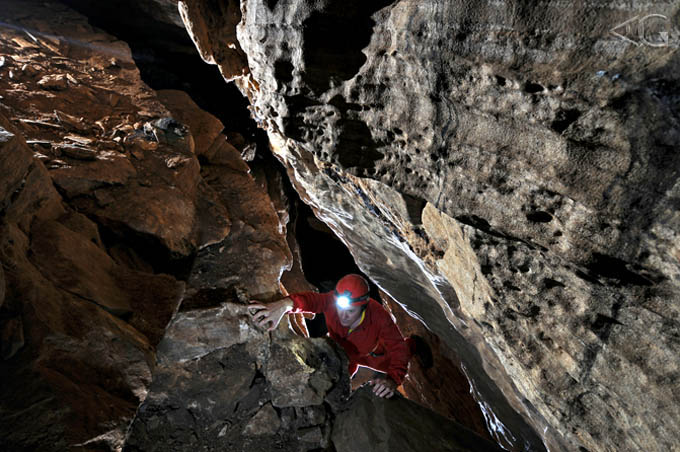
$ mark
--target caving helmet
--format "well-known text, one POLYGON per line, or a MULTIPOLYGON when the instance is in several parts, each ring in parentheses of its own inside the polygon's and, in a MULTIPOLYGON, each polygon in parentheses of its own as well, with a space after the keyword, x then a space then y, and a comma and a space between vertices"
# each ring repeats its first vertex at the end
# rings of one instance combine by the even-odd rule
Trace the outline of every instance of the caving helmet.
POLYGON ((339 308, 343 309, 347 309, 354 306, 363 306, 368 304, 369 300, 369 286, 366 280, 361 276, 357 274, 349 274, 340 279, 336 285, 335 290, 336 303, 339 308))

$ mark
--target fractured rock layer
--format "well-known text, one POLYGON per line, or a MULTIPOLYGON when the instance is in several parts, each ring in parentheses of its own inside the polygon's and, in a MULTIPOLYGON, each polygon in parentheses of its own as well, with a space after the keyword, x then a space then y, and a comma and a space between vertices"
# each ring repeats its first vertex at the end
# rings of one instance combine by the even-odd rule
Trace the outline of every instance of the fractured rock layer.
POLYGON ((185 284, 170 276, 153 271, 170 257, 187 257, 208 244, 221 241, 231 229, 228 213, 201 177, 193 136, 187 126, 171 118, 168 110, 141 80, 126 44, 89 26, 85 18, 62 6, 23 2, 3 2, 3 20, 0 31, 0 260, 2 267, 0 315, 0 349, 2 353, 0 407, 0 449, 13 450, 119 449, 139 403, 144 400, 155 363, 155 350, 184 293, 185 284))

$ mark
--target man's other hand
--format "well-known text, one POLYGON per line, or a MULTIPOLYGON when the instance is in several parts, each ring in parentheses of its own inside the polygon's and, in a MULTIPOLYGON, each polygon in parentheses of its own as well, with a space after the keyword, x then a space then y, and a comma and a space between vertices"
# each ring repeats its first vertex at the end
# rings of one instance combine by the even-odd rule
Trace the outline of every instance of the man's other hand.
POLYGON ((378 377, 368 382, 373 386, 373 392, 376 396, 384 398, 391 398, 394 394, 398 385, 391 378, 387 377, 378 377))
POLYGON ((283 316, 288 312, 293 309, 293 304, 291 298, 284 298, 284 299, 268 304, 263 304, 256 300, 251 300, 248 309, 255 324, 260 328, 270 331, 274 330, 279 324, 283 316))

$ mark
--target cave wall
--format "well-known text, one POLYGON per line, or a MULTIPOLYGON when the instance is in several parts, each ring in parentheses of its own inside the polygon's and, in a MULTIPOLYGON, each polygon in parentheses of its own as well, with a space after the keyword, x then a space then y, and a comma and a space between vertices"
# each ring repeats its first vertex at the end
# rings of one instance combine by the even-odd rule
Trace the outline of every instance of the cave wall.
POLYGON ((534 431, 551 450, 667 450, 675 448, 680 421, 677 389, 679 257, 678 110, 678 3, 652 5, 642 2, 480 2, 446 1, 323 2, 242 0, 221 2, 219 10, 200 0, 179 1, 186 25, 205 61, 217 64, 226 79, 234 80, 251 102, 254 117, 268 132, 273 151, 287 167, 298 193, 348 246, 363 271, 458 352, 480 400, 512 434, 518 447, 540 447, 534 431), (232 36, 235 25, 239 43, 230 41, 231 54, 222 54, 219 37, 232 36), (634 21, 656 13, 656 22, 646 18, 646 29, 634 21), (617 27, 631 18, 638 28, 617 27), (241 51, 247 56, 247 65, 239 63, 241 51), (658 42, 664 31, 668 42, 658 42))
MULTIPOLYGON (((679 189, 678 5, 641 3, 485 2, 226 1, 185 0, 148 2, 139 7, 171 28, 179 25, 174 5, 205 62, 217 64, 224 78, 235 82, 250 102, 253 118, 267 131, 274 154, 284 164, 299 195, 347 245, 361 269, 412 316, 442 340, 467 377, 493 438, 516 450, 675 450, 680 426, 678 383, 679 189), (637 23, 617 29, 626 39, 609 31, 637 15, 637 23)), ((210 371, 212 385, 228 384, 222 370, 243 357, 243 342, 224 344, 218 320, 228 311, 237 325, 243 308, 221 302, 242 303, 250 294, 267 300, 281 295, 280 276, 294 259, 286 240, 286 215, 278 185, 260 182, 238 155, 248 153, 248 145, 178 91, 153 92, 142 82, 127 45, 87 24, 85 18, 56 4, 5 1, 0 53, 0 238, 0 342, 2 354, 0 409, 3 447, 19 450, 120 449, 139 404, 152 394, 134 425, 131 448, 170 441, 157 422, 192 419, 193 425, 171 440, 189 449, 202 440, 301 447, 330 447, 327 421, 338 413, 330 409, 306 425, 307 412, 270 409, 269 381, 245 364, 243 384, 256 386, 221 398, 235 412, 214 411, 197 375, 210 371), (168 322, 173 333, 204 328, 207 336, 197 343, 165 334, 168 322), (249 430, 230 418, 234 413, 258 418, 249 430), (194 397, 198 402, 194 411, 173 409, 194 397)), ((306 287, 300 275, 291 287, 306 287)))
MULTIPOLYGON (((252 325, 247 304, 251 297, 265 301, 282 297, 288 291, 312 288, 302 272, 299 249, 289 223, 289 204, 282 173, 260 160, 246 164, 256 156, 258 146, 199 107, 185 91, 152 89, 143 81, 127 44, 89 24, 85 17, 57 3, 4 1, 0 31, 0 382, 0 449, 13 451, 260 450, 353 450, 358 440, 372 442, 376 450, 420 450, 411 432, 444 429, 450 433, 445 445, 438 434, 422 439, 448 450, 499 450, 497 446, 454 423, 403 398, 376 400, 367 388, 348 406, 349 381, 345 354, 328 338, 307 339, 302 315, 292 316, 270 335, 252 325), (418 415, 405 430, 399 412, 418 415), (398 428, 402 435, 374 436, 398 428)), ((142 10, 153 9, 152 3, 141 5, 142 10)))

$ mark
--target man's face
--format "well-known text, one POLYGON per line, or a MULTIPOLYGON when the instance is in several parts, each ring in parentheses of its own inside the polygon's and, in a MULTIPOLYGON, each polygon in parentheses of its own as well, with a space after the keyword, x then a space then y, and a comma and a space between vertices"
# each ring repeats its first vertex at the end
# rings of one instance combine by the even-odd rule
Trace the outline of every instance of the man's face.
POLYGON ((346 309, 342 309, 336 305, 336 308, 340 322, 343 327, 350 327, 360 318, 362 311, 361 307, 351 306, 346 309))

